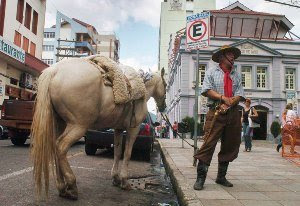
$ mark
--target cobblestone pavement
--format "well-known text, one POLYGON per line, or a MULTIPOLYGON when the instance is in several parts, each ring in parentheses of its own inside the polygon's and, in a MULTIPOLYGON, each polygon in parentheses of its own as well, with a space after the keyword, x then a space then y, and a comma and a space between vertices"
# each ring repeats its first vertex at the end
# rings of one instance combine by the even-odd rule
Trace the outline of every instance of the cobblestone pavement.
MULTIPOLYGON (((211 165, 209 168, 207 178, 204 186, 204 190, 200 191, 193 190, 193 185, 196 178, 196 168, 192 166, 193 160, 193 149, 185 143, 182 149, 182 141, 178 139, 159 139, 159 141, 167 170, 172 180, 175 189, 182 205, 197 206, 201 205, 208 206, 238 206, 242 205, 247 206, 276 206, 280 205, 289 206, 300 206, 300 167, 293 163, 281 157, 281 154, 275 150, 276 145, 266 141, 253 141, 252 152, 243 152, 244 148, 241 144, 239 156, 234 162, 230 163, 227 175, 226 177, 234 184, 234 187, 228 188, 219 185, 214 182, 217 175, 217 165, 218 167, 217 155, 220 144, 218 143, 211 165)), ((189 140, 192 145, 194 140, 189 140)), ((200 147, 203 142, 199 142, 200 147)))

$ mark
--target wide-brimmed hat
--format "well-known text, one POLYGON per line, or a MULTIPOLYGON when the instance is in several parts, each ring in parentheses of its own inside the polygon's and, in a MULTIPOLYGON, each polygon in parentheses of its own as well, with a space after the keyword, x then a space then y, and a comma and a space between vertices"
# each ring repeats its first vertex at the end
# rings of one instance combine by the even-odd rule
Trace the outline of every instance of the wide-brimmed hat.
POLYGON ((234 55, 234 59, 237 59, 241 54, 241 53, 240 49, 236 48, 237 47, 232 47, 228 45, 225 45, 221 47, 220 50, 219 50, 213 54, 212 59, 215 62, 219 63, 219 60, 220 56, 228 52, 232 52, 234 55))

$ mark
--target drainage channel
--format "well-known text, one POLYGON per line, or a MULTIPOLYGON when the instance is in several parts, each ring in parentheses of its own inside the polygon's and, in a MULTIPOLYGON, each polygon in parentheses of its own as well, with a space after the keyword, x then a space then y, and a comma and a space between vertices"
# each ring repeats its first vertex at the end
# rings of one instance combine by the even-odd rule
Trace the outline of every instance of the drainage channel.
POLYGON ((162 159, 160 153, 158 144, 156 143, 154 146, 154 151, 151 158, 152 174, 152 175, 130 179, 130 183, 133 189, 142 190, 144 190, 148 192, 153 193, 153 199, 151 205, 152 206, 179 206, 179 204, 176 195, 174 191, 169 177, 166 173, 162 159))

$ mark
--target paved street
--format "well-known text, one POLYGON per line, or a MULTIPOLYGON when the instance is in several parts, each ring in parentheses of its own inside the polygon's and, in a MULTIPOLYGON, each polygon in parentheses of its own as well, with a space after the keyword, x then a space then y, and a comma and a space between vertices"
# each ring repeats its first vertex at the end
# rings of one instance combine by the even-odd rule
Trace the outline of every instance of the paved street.
MULTIPOLYGON (((68 154, 69 161, 77 178, 77 182, 79 191, 79 197, 78 201, 71 201, 63 199, 59 197, 53 180, 51 181, 50 190, 49 201, 47 205, 87 205, 119 206, 158 205, 161 203, 171 202, 177 201, 161 163, 160 155, 158 149, 158 145, 155 146, 155 150, 151 158, 151 162, 146 162, 139 160, 139 154, 135 154, 135 160, 131 161, 129 171, 132 185, 134 189, 130 191, 124 191, 116 187, 113 187, 111 183, 110 170, 112 165, 113 157, 111 151, 98 151, 96 156, 87 156, 84 152, 84 142, 82 140, 72 147, 68 154)), ((0 154, 1 158, 0 167, 0 206, 25 205, 35 205, 32 177, 32 170, 29 158, 29 144, 23 147, 19 147, 13 146, 9 140, 0 140, 0 154)), ((43 201, 42 206, 47 204, 43 201)))
MULTIPOLYGON (((243 152, 244 145, 241 145, 238 159, 229 165, 227 177, 235 186, 231 188, 227 188, 219 185, 214 182, 217 175, 217 154, 219 151, 219 143, 216 149, 211 165, 208 171, 208 175, 204 186, 204 190, 200 191, 193 190, 193 185, 196 178, 196 168, 192 166, 192 161, 193 149, 186 144, 184 148, 181 147, 181 140, 159 139, 166 163, 167 170, 170 172, 170 176, 177 190, 178 195, 183 205, 196 206, 243 206, 277 206, 281 205, 288 206, 300 206, 300 167, 293 163, 281 157, 280 153, 276 152, 274 144, 263 141, 253 141, 254 145, 251 152, 243 152)), ((192 143, 192 140, 188 140, 192 143)))

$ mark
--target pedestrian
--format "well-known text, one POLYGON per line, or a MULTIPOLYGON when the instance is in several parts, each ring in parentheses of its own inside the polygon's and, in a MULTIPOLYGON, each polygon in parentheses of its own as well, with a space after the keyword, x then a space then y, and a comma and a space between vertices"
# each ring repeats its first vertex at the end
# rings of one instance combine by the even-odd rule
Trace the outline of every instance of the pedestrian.
POLYGON ((253 129, 253 127, 254 129, 252 121, 250 125, 249 120, 249 118, 254 117, 258 117, 258 114, 255 108, 253 107, 251 107, 251 101, 248 97, 245 101, 245 105, 243 109, 242 110, 242 114, 241 118, 243 130, 243 137, 245 141, 245 152, 250 152, 252 148, 252 143, 253 129))
POLYGON ((213 54, 212 60, 220 64, 217 67, 208 69, 205 74, 204 80, 201 93, 203 96, 208 97, 207 105, 209 109, 206 115, 206 120, 204 128, 204 142, 198 152, 194 156, 194 158, 198 159, 197 172, 197 178, 193 188, 196 190, 202 190, 206 178, 209 165, 210 165, 215 148, 219 139, 221 139, 221 148, 218 157, 218 172, 216 180, 216 183, 227 187, 231 187, 234 185, 225 178, 229 163, 230 162, 237 158, 241 141, 241 119, 238 107, 238 103, 245 100, 243 87, 240 74, 234 69, 234 61, 240 56, 241 52, 239 49, 225 45, 221 47, 218 51, 213 54))
POLYGON ((170 127, 167 123, 166 128, 165 136, 168 140, 170 137, 170 127))
POLYGON ((164 124, 161 129, 161 138, 165 138, 166 136, 166 128, 164 124))
MULTIPOLYGON (((286 107, 282 114, 282 122, 281 127, 282 129, 285 125, 286 124, 290 124, 290 125, 294 124, 295 119, 297 118, 297 114, 296 113, 293 109, 293 107, 292 103, 288 103, 286 106, 286 107)), ((280 138, 279 142, 276 148, 277 152, 279 152, 279 151, 282 146, 282 139, 280 138)))
POLYGON ((178 124, 176 120, 172 126, 173 132, 173 138, 176 139, 177 138, 178 128, 178 124))

